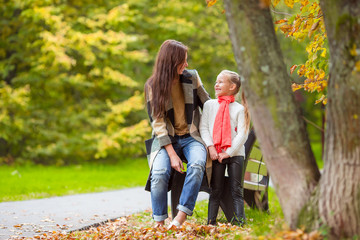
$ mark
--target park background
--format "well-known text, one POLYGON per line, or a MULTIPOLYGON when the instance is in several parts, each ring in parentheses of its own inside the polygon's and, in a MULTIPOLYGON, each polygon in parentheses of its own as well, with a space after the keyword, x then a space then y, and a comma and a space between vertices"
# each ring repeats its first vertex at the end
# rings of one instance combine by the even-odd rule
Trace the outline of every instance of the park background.
MULTIPOLYGON (((0 122, 0 201, 20 200, 95 191, 102 191, 144 185, 148 172, 144 141, 152 135, 145 109, 143 90, 144 83, 151 74, 158 49, 165 39, 176 39, 189 47, 188 59, 189 69, 197 69, 207 91, 215 98, 213 86, 217 75, 222 69, 237 70, 222 4, 216 4, 209 8, 204 0, 164 1, 131 0, 125 1, 99 0, 66 1, 56 0, 3 1, 0 10, 0 122)), ((322 94, 297 90, 294 95, 301 106, 312 146, 318 164, 322 166, 322 135, 324 108, 321 103, 315 104, 322 94)), ((292 65, 306 63, 308 56, 306 49, 309 40, 297 41, 287 37, 280 30, 276 30, 292 82, 300 83, 305 79, 289 72, 292 65)), ((275 22, 299 10, 280 3, 272 13, 275 22)))
MULTIPOLYGON (((145 156, 144 140, 151 135, 151 130, 145 110, 143 90, 144 83, 151 74, 157 51, 165 39, 176 39, 189 46, 189 69, 198 69, 203 85, 214 99, 213 85, 217 75, 222 69, 237 70, 228 33, 228 29, 222 5, 218 4, 208 8, 204 1, 143 1, 139 0, 119 1, 32 1, 13 1, 2 4, 1 13, 0 78, 0 163, 9 165, 38 164, 62 166, 72 164, 97 163, 119 163, 126 159, 145 156)), ((303 63, 307 60, 306 41, 298 42, 277 31, 289 71, 292 65, 303 63)), ((297 91, 296 96, 302 107, 305 118, 321 127, 323 110, 321 104, 315 104, 315 100, 319 97, 316 93, 310 94, 303 91, 297 91)), ((318 160, 321 160, 321 132, 313 125, 308 123, 308 131, 318 160)), ((302 81, 295 73, 289 81, 296 82, 302 81)), ((284 17, 281 13, 273 13, 275 21, 284 17)), ((283 6, 284 10, 290 13, 296 10, 283 6)))

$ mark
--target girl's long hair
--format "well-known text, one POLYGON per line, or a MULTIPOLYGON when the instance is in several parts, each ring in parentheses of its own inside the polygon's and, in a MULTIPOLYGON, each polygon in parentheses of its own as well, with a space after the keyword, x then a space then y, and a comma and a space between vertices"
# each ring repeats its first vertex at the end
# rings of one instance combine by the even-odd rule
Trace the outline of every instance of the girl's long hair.
MULTIPOLYGON (((239 92, 241 85, 241 80, 239 74, 238 74, 235 72, 227 70, 222 70, 219 75, 223 75, 230 81, 235 84, 236 84, 236 88, 234 91, 233 95, 235 95, 239 92)), ((245 109, 245 127, 247 132, 250 126, 250 113, 249 113, 247 101, 245 97, 244 91, 242 89, 241 96, 241 102, 245 109)))
POLYGON ((145 94, 147 94, 147 88, 151 91, 152 95, 150 112, 151 111, 154 118, 160 118, 165 117, 166 111, 166 107, 170 99, 171 95, 171 90, 172 84, 175 79, 179 77, 178 71, 178 67, 185 62, 188 48, 183 44, 175 40, 166 40, 161 46, 159 50, 153 70, 152 74, 145 84, 145 94))

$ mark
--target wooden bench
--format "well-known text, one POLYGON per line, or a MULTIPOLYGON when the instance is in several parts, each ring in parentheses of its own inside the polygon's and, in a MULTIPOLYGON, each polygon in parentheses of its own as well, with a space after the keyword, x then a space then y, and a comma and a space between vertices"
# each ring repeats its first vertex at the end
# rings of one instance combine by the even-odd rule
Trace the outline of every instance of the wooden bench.
MULTIPOLYGON (((245 161, 246 166, 244 184, 244 200, 250 207, 268 211, 268 192, 269 176, 265 164, 262 160, 262 155, 259 147, 256 143, 256 138, 255 133, 252 129, 245 144, 245 150, 246 154, 245 161)), ((181 174, 175 171, 174 170, 171 188, 171 208, 172 216, 176 216, 178 210, 176 208, 178 204, 182 189, 185 177, 185 174, 181 174)), ((224 184, 224 188, 220 205, 229 223, 234 216, 233 205, 230 188, 230 184, 228 184, 229 179, 226 176, 224 184)), ((211 190, 207 183, 206 176, 204 176, 200 190, 209 193, 211 190)))

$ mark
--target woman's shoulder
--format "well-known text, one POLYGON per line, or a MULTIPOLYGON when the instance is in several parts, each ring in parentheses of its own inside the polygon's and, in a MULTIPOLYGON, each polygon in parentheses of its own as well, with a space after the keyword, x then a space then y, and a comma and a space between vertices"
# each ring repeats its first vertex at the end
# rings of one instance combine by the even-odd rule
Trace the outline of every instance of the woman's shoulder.
POLYGON ((186 77, 188 78, 195 77, 196 77, 197 73, 198 75, 197 70, 193 69, 185 69, 182 74, 186 77))

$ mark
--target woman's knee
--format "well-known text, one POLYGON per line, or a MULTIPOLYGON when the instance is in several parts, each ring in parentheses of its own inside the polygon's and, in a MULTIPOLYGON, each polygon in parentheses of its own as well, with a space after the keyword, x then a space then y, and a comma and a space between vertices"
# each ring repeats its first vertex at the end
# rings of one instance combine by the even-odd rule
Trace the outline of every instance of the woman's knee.
POLYGON ((199 142, 198 143, 195 139, 194 141, 183 149, 184 154, 188 162, 188 164, 193 165, 191 164, 205 166, 207 157, 207 152, 205 146, 199 142))
POLYGON ((169 169, 163 168, 161 169, 153 169, 151 175, 151 187, 159 185, 164 185, 164 186, 168 184, 170 177, 171 172, 167 170, 169 169))

